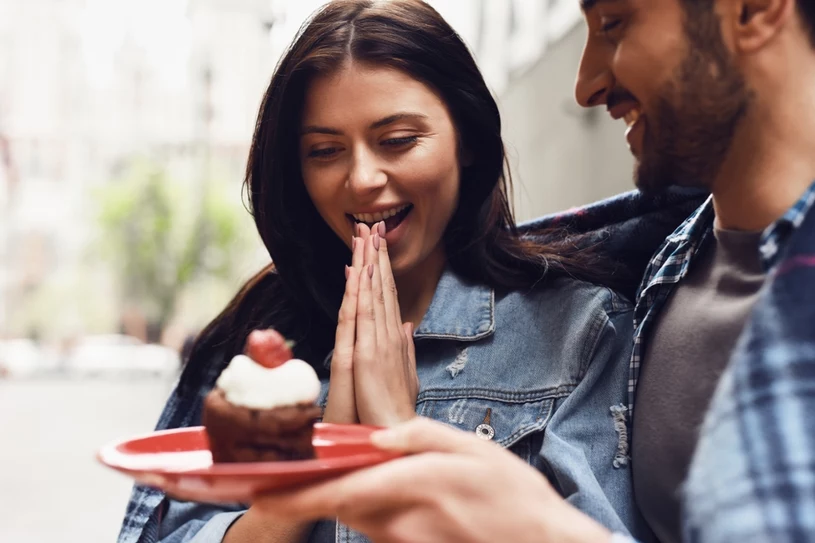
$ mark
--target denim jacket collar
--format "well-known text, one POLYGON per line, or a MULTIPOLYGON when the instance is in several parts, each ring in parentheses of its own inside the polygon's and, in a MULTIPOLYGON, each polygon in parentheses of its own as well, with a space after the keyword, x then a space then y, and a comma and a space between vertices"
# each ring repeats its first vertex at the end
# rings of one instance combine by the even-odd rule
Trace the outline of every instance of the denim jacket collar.
POLYGON ((421 323, 414 333, 414 338, 450 339, 460 341, 477 341, 493 334, 495 330, 495 320, 494 315, 495 297, 494 290, 486 286, 468 282, 459 277, 448 268, 443 272, 430 305, 421 323))

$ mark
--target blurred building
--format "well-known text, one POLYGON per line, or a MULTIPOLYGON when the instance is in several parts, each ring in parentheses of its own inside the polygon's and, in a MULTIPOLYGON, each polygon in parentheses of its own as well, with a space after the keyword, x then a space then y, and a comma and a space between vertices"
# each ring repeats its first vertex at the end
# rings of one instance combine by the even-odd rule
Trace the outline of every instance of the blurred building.
MULTIPOLYGON (((47 286, 55 324, 63 330, 82 329, 88 313, 96 311, 98 320, 113 319, 103 301, 114 294, 105 269, 95 266, 88 247, 96 234, 94 190, 117 176, 130 157, 146 153, 162 162, 195 194, 200 184, 214 177, 231 184, 237 198, 257 109, 277 60, 305 19, 324 0, 0 0, 0 333, 37 334, 23 321, 38 291, 47 286)), ((514 171, 516 206, 521 219, 594 200, 629 188, 631 163, 622 137, 624 127, 612 124, 603 112, 584 112, 573 104, 572 85, 585 33, 576 0, 429 0, 459 32, 472 49, 502 109, 505 135, 514 171)))
POLYGON ((573 28, 556 43, 550 44, 545 54, 529 69, 515 76, 499 99, 504 123, 504 134, 514 178, 516 213, 520 221, 584 204, 633 189, 633 160, 624 137, 626 126, 620 121, 613 121, 604 108, 582 109, 576 103, 574 97, 574 79, 585 39, 586 28, 581 24, 573 28))
POLYGON ((189 183, 192 198, 197 184, 218 170, 218 178, 234 183, 237 198, 256 109, 275 60, 269 53, 268 0, 151 0, 136 2, 125 0, 0 0, 0 144, 7 143, 9 166, 0 161, 0 299, 0 335, 7 331, 17 317, 17 333, 37 334, 19 321, 32 305, 32 294, 47 283, 55 308, 54 317, 63 329, 82 329, 83 312, 91 309, 71 298, 78 282, 108 298, 113 294, 104 270, 89 266, 88 246, 96 234, 94 189, 110 181, 134 155, 148 154, 173 170, 174 178, 189 183), (16 182, 11 190, 6 170, 13 166, 16 182))

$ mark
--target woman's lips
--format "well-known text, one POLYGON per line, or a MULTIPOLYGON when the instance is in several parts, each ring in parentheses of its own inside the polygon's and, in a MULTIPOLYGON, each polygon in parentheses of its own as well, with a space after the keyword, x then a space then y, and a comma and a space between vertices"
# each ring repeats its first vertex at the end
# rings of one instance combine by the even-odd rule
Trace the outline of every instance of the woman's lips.
POLYGON ((379 222, 385 222, 386 228, 389 230, 395 229, 407 217, 414 207, 412 204, 408 204, 395 214, 384 219, 384 221, 380 220, 375 220, 371 221, 365 220, 360 220, 356 218, 351 214, 346 214, 347 219, 354 224, 362 223, 365 224, 370 228, 379 222))
POLYGON ((387 231, 391 231, 396 229, 404 220, 409 215, 414 206, 410 205, 395 215, 390 217, 384 221, 387 231))

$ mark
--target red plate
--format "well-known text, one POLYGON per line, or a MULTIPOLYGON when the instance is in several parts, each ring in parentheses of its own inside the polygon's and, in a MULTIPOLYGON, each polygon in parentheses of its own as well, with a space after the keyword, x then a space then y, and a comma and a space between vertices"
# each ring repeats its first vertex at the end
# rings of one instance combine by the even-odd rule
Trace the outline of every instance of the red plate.
POLYGON ((369 435, 378 428, 361 425, 340 425, 317 423, 313 441, 317 458, 311 460, 247 463, 213 463, 206 432, 200 427, 163 431, 107 445, 98 452, 97 459, 107 466, 135 478, 137 482, 160 489, 177 499, 205 502, 232 502, 249 503, 255 494, 328 478, 396 458, 398 454, 381 451, 371 444, 369 435))

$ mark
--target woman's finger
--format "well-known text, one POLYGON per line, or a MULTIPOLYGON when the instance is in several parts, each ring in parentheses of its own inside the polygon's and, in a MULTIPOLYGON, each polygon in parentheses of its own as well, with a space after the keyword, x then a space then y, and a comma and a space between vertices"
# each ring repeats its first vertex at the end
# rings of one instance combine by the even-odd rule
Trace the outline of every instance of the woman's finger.
POLYGON ((332 369, 334 363, 339 363, 351 369, 356 332, 357 309, 360 283, 360 271, 354 268, 347 268, 347 277, 346 288, 338 316, 338 325, 336 330, 334 354, 332 360, 332 369))
POLYGON ((374 240, 376 232, 372 229, 369 230, 366 225, 362 225, 363 229, 370 233, 365 238, 363 257, 363 266, 368 266, 376 262, 376 248, 378 245, 375 246, 370 242, 374 240))
POLYGON ((359 269, 361 269, 363 265, 364 253, 364 242, 370 235, 370 229, 363 223, 357 223, 355 226, 356 242, 352 244, 352 267, 359 269))
POLYGON ((407 355, 408 359, 408 366, 405 368, 407 377, 412 387, 413 393, 417 395, 420 388, 416 360, 415 347, 413 334, 414 332, 414 326, 412 322, 407 322, 402 325, 404 330, 407 355))
MULTIPOLYGON (((354 356, 356 366, 354 369, 355 373, 359 371, 368 371, 364 364, 373 362, 376 357, 377 336, 376 332, 376 322, 372 289, 372 280, 374 268, 372 264, 365 264, 360 273, 360 282, 356 315, 356 338, 354 356)), ((373 243, 370 236, 365 242, 365 251, 368 255, 373 254, 373 243)), ((359 378, 355 378, 355 386, 360 386, 359 378)))
POLYGON ((378 268, 385 311, 385 317, 389 335, 392 337, 399 337, 402 332, 402 322, 397 290, 393 274, 385 236, 387 232, 384 222, 379 222, 376 228, 377 233, 380 237, 378 256, 378 268))
POLYGON ((406 345, 408 357, 413 367, 415 367, 416 363, 415 346, 413 337, 414 329, 414 324, 411 322, 407 322, 402 325, 404 330, 406 341, 406 345))
POLYGON ((384 241, 377 231, 377 225, 375 225, 371 243, 371 247, 374 253, 371 257, 373 269, 371 286, 373 307, 376 328, 377 346, 381 353, 383 348, 387 348, 389 342, 395 338, 399 338, 392 329, 389 329, 387 308, 385 304, 385 294, 383 291, 383 283, 379 264, 380 260, 380 255, 384 241))
POLYGON ((356 422, 357 418, 354 387, 353 368, 356 328, 356 317, 359 287, 360 270, 352 267, 346 269, 348 275, 345 292, 338 317, 338 322, 335 339, 335 345, 331 365, 331 373, 328 397, 323 421, 337 423, 341 422, 348 423, 356 422))

